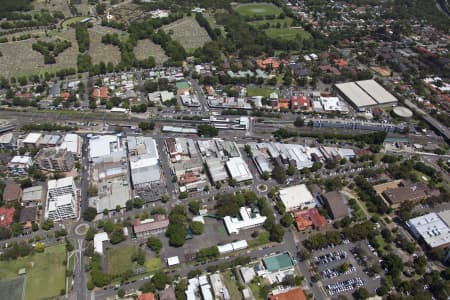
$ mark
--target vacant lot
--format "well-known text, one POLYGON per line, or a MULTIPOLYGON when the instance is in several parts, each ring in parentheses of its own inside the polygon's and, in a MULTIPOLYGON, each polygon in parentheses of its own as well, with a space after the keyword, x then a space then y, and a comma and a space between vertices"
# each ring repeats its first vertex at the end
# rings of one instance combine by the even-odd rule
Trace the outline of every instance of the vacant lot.
POLYGON ((164 63, 167 59, 167 56, 166 56, 164 51, 160 45, 158 45, 147 39, 143 39, 145 40, 139 40, 136 47, 134 49, 134 53, 135 55, 138 60, 143 60, 149 57, 149 56, 153 56, 155 58, 156 64, 160 64, 164 63))
POLYGON ((249 97, 258 96, 269 97, 270 95, 273 91, 274 90, 270 88, 258 87, 248 87, 247 90, 247 96, 249 97))
POLYGON ((0 261, 0 279, 4 279, 16 277, 20 269, 25 268, 26 270, 25 300, 45 299, 54 297, 59 295, 60 291, 65 288, 65 266, 63 262, 66 258, 66 252, 64 244, 46 248, 44 253, 36 254, 30 257, 20 258, 16 260, 6 261, 0 261))
POLYGON ((182 46, 186 49, 193 49, 201 47, 207 42, 211 40, 205 29, 201 27, 194 18, 190 17, 186 17, 176 21, 163 27, 163 30, 167 33, 171 34, 172 39, 181 43, 182 46))
POLYGON ((134 263, 133 265, 132 258, 134 254, 135 254, 137 250, 136 246, 132 245, 123 246, 118 248, 110 249, 106 252, 107 258, 107 272, 114 275, 122 273, 130 269, 133 269, 134 263))
POLYGON ((45 65, 43 55, 36 51, 32 50, 32 44, 38 40, 33 38, 28 40, 4 43, 0 44, 0 51, 3 55, 0 59, 0 76, 8 77, 35 74, 42 74, 46 72, 54 72, 60 69, 65 68, 76 67, 78 48, 75 38, 75 31, 72 29, 64 32, 56 33, 51 37, 41 39, 41 40, 50 41, 57 38, 71 41, 72 46, 61 53, 56 58, 56 64, 45 65))
POLYGON ((265 32, 269 37, 277 39, 293 40, 297 38, 297 36, 301 36, 304 39, 308 39, 311 37, 309 33, 304 31, 302 28, 296 27, 290 27, 292 28, 286 27, 288 28, 270 28, 265 30, 265 32))
POLYGON ((281 8, 269 3, 252 3, 248 4, 244 4, 238 5, 235 9, 240 15, 245 16, 271 16, 273 15, 277 16, 282 12, 281 8))
POLYGON ((106 45, 101 42, 102 36, 108 33, 117 33, 121 35, 125 33, 121 31, 110 28, 100 26, 96 26, 88 30, 89 33, 90 43, 89 53, 92 59, 92 64, 97 64, 103 61, 105 63, 111 62, 115 65, 119 63, 121 55, 118 47, 111 45, 106 45))
POLYGON ((145 261, 146 272, 154 272, 159 270, 163 268, 162 262, 160 258, 151 258, 145 261))

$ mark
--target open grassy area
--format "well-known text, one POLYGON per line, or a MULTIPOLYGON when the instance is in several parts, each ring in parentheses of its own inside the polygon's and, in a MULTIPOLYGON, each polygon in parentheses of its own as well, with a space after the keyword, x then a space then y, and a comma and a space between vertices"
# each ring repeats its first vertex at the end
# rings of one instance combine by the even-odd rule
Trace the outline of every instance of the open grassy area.
POLYGON ((99 26, 94 26, 88 30, 89 32, 90 44, 89 53, 92 59, 92 64, 97 64, 102 61, 106 63, 111 62, 115 65, 119 63, 121 56, 120 49, 116 46, 103 44, 101 41, 102 36, 108 33, 118 33, 121 37, 126 38, 127 34, 122 31, 107 27, 99 26))
POLYGON ((162 262, 160 258, 150 258, 145 261, 145 265, 147 272, 154 272, 158 270, 162 269, 163 265, 162 266, 162 262))
POLYGON ((22 299, 24 290, 24 282, 25 278, 24 276, 20 276, 13 279, 9 279, 0 281, 0 299, 22 299))
POLYGON ((59 295, 61 290, 65 288, 65 275, 66 265, 62 263, 66 258, 66 254, 65 245, 59 245, 46 248, 44 253, 39 253, 31 256, 9 261, 0 261, 0 279, 11 278, 16 277, 20 269, 25 268, 26 270, 25 296, 25 300, 45 299, 55 297, 59 295))
POLYGON ((269 243, 270 242, 269 237, 270 239, 270 235, 269 232, 265 231, 261 231, 263 232, 259 232, 257 238, 250 240, 248 240, 248 243, 250 247, 254 247, 269 243))
POLYGON ((138 41, 136 46, 133 50, 133 51, 135 55, 138 60, 143 60, 149 57, 149 56, 153 56, 155 60, 156 64, 163 64, 167 59, 167 57, 164 51, 161 46, 154 43, 151 40, 147 39, 143 39, 145 40, 140 40, 138 41))
POLYGON ((107 265, 107 269, 108 273, 113 274, 120 274, 128 270, 133 268, 132 256, 136 253, 137 249, 135 245, 126 245, 128 246, 117 247, 119 248, 109 249, 106 253, 107 265))
POLYGON ((261 288, 263 287, 263 284, 261 280, 257 281, 252 281, 249 285, 250 288, 252 292, 255 299, 258 300, 265 300, 261 292, 261 288))
POLYGON ((222 273, 221 276, 226 287, 230 295, 231 299, 238 299, 238 300, 243 298, 242 295, 239 290, 237 285, 236 284, 236 279, 232 279, 232 275, 230 271, 226 271, 222 273))
POLYGON ((269 37, 279 39, 292 40, 296 39, 298 35, 302 37, 304 39, 310 39, 311 37, 309 33, 305 31, 301 28, 295 27, 287 27, 285 28, 270 28, 265 30, 265 32, 269 37))
POLYGON ((247 90, 247 95, 248 97, 257 96, 269 97, 269 96, 273 91, 273 89, 269 88, 250 87, 248 87, 247 90))
POLYGON ((86 18, 87 17, 80 16, 78 17, 76 17, 68 19, 62 22, 62 24, 61 24, 63 29, 67 29, 67 27, 73 24, 78 23, 82 20, 86 18))
POLYGON ((193 49, 201 47, 207 42, 211 40, 208 34, 205 29, 201 27, 193 17, 186 17, 170 24, 166 25, 162 28, 166 33, 171 34, 172 39, 179 42, 185 49, 193 49))
POLYGON ((247 23, 255 27, 262 25, 270 24, 270 27, 276 27, 278 23, 282 27, 286 26, 285 25, 290 27, 292 25, 293 21, 293 19, 289 17, 284 17, 286 18, 280 19, 263 20, 251 21, 247 23))
POLYGON ((244 4, 238 5, 235 9, 240 15, 245 16, 269 16, 274 15, 278 16, 282 11, 279 7, 269 3, 251 3, 247 4, 244 4))
POLYGON ((378 254, 381 255, 381 256, 385 254, 386 254, 387 249, 385 248, 388 246, 386 242, 382 236, 381 235, 377 235, 376 234, 375 239, 380 246, 380 248, 382 252, 378 254))

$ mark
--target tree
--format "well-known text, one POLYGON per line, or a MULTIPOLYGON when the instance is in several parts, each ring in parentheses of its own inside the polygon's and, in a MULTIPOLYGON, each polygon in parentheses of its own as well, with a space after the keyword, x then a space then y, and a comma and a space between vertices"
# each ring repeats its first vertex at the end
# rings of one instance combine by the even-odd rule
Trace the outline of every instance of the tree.
POLYGON ((114 222, 113 224, 112 220, 108 219, 104 224, 103 227, 104 231, 108 233, 108 234, 112 233, 112 232, 114 229, 114 222))
POLYGON ((117 293, 117 294, 119 298, 123 298, 125 295, 125 291, 123 289, 119 289, 117 293))
POLYGON ((50 230, 50 229, 54 227, 53 222, 51 219, 47 219, 42 223, 41 228, 46 231, 50 230))
POLYGON ((280 166, 276 165, 272 171, 272 176, 277 182, 281 184, 285 182, 286 180, 286 172, 284 168, 280 166))
POLYGON ((110 240, 111 244, 117 244, 125 240, 126 238, 124 234, 123 233, 123 228, 120 226, 116 226, 110 235, 110 240))
POLYGON ((191 200, 188 205, 189 209, 189 210, 193 215, 197 215, 199 214, 200 206, 200 202, 195 200, 191 200))
POLYGON ((147 241, 147 246, 153 251, 158 254, 159 254, 160 251, 162 247, 162 243, 161 240, 156 237, 152 236, 153 237, 149 237, 147 241))
POLYGON ((280 222, 284 227, 288 227, 292 224, 294 220, 291 214, 289 213, 285 213, 281 219, 280 222))
POLYGON ((198 235, 202 234, 204 229, 204 224, 200 222, 195 221, 190 223, 190 228, 193 234, 198 235))
POLYGON ((298 116, 294 122, 294 126, 298 127, 302 127, 306 124, 305 123, 303 118, 299 116, 299 118, 298 116))
POLYGON ((140 198, 135 198, 133 202, 133 204, 134 208, 139 209, 143 207, 144 203, 144 201, 140 198))
POLYGON ((95 230, 91 227, 89 227, 86 233, 85 239, 88 241, 92 241, 94 238, 95 234, 95 230))
POLYGON ((87 207, 83 213, 83 219, 86 221, 90 222, 94 220, 97 215, 97 211, 95 207, 87 207))
POLYGON ((169 201, 169 199, 170 199, 168 194, 166 193, 164 193, 161 200, 164 204, 165 203, 169 201))
POLYGON ((151 280, 156 289, 161 290, 163 290, 164 289, 166 284, 170 282, 170 281, 167 275, 162 271, 157 271, 153 276, 151 280))
POLYGON ((218 129, 213 126, 205 124, 198 125, 197 132, 199 136, 210 137, 214 137, 218 135, 218 129))
POLYGON ((275 224, 272 228, 270 232, 270 240, 272 241, 279 242, 279 243, 283 241, 284 233, 284 229, 281 225, 277 224, 275 224))
POLYGON ((291 165, 290 164, 287 170, 287 175, 289 176, 293 176, 295 174, 297 170, 295 166, 291 165))
POLYGON ((262 177, 264 180, 268 180, 270 177, 270 173, 268 171, 264 171, 262 175, 262 177))
POLYGON ((41 242, 37 242, 34 247, 34 250, 39 253, 40 253, 44 252, 45 248, 43 244, 41 242))
POLYGON ((39 230, 39 227, 37 223, 32 223, 32 231, 35 232, 39 230))
POLYGON ((370 295, 366 288, 360 288, 353 293, 353 297, 357 300, 363 300, 369 298, 370 295))

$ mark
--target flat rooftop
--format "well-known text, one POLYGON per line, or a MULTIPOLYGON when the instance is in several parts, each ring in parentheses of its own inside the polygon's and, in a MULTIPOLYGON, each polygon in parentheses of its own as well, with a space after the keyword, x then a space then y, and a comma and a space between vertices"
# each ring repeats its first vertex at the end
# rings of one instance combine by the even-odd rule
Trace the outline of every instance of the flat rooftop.
POLYGON ((372 79, 370 80, 357 81, 356 84, 361 88, 378 103, 381 104, 397 103, 398 99, 390 93, 383 87, 377 82, 372 79))
POLYGON ((346 97, 348 101, 352 102, 356 107, 365 107, 377 105, 378 103, 362 89, 354 82, 347 82, 349 83, 345 83, 335 84, 335 87, 346 97))

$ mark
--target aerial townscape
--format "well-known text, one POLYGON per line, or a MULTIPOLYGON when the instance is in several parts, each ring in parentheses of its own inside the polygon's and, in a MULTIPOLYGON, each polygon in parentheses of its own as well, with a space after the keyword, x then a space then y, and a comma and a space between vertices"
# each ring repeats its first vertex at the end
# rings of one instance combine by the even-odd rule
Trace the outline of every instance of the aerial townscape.
POLYGON ((101 300, 106 299, 163 300, 450 300, 450 0, 17 0, 0 0, 0 300, 101 300))

